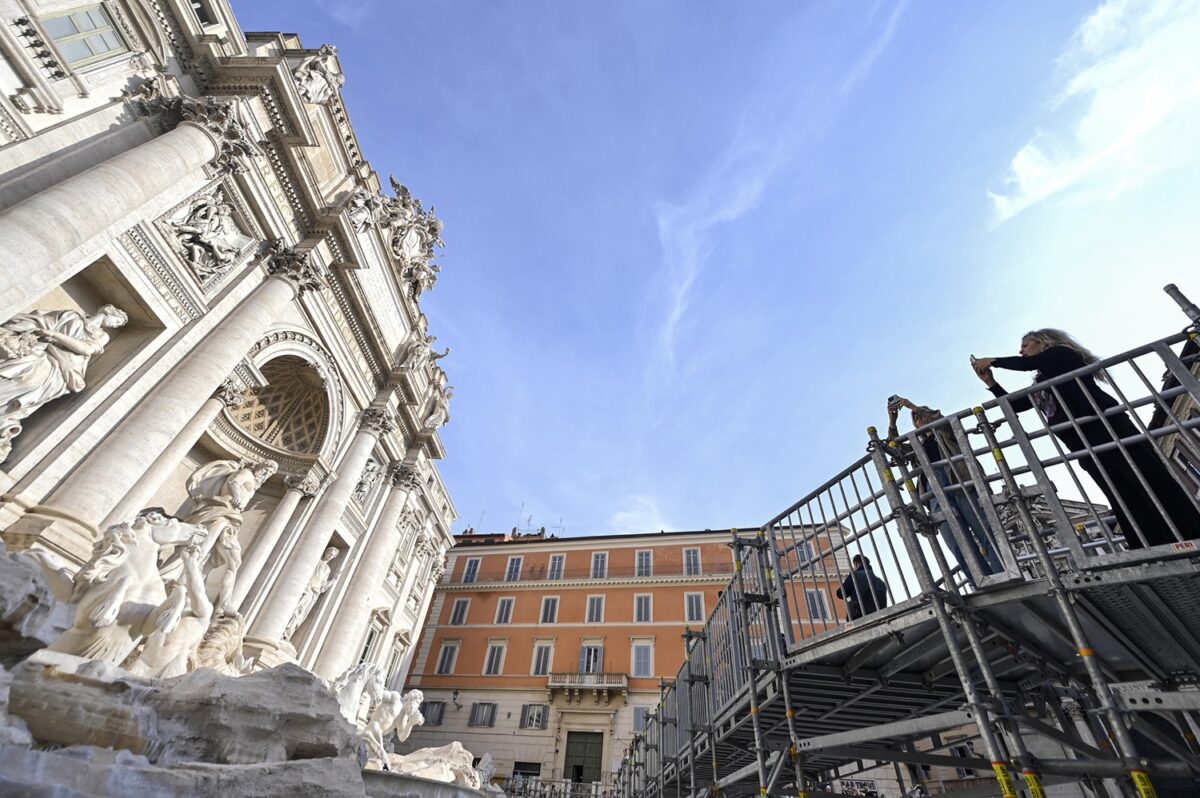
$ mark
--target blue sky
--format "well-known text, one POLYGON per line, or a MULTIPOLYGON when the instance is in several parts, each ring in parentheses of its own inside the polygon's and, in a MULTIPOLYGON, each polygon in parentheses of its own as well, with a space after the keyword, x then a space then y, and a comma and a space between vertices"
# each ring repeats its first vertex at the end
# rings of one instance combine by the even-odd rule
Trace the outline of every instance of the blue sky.
POLYGON ((1159 289, 1172 280, 1200 300, 1200 3, 1160 0, 981 3, 662 0, 459 0, 455 1, 243 0, 234 3, 244 29, 298 31, 306 45, 336 44, 348 79, 343 94, 367 158, 381 175, 393 174, 446 221, 442 278, 421 303, 440 342, 454 346, 445 364, 456 389, 442 470, 465 527, 562 526, 568 535, 759 525, 857 457, 892 392, 950 410, 986 396, 967 365, 968 355, 1012 354, 1027 328, 1063 326, 1105 355, 1182 328, 1185 320, 1159 289))

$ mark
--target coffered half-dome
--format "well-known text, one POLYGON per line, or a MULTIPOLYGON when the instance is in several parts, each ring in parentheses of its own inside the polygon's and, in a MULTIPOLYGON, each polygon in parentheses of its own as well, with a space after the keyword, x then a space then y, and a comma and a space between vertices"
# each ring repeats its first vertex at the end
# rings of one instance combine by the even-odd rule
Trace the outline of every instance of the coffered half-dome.
POLYGON ((270 446, 297 454, 318 454, 325 440, 330 415, 328 398, 322 377, 306 360, 296 356, 285 355, 272 359, 259 368, 268 384, 248 389, 243 394, 243 405, 231 412, 234 422, 249 435, 270 446))

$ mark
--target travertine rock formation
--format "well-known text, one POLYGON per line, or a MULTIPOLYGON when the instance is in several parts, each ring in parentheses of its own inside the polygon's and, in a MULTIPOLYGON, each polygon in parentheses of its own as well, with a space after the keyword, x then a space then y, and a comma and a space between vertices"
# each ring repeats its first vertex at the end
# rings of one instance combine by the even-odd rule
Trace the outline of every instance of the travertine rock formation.
POLYGON ((54 594, 49 581, 39 565, 27 555, 15 556, 7 554, 4 544, 0 542, 0 665, 11 666, 32 652, 49 644, 72 624, 73 609, 54 594))

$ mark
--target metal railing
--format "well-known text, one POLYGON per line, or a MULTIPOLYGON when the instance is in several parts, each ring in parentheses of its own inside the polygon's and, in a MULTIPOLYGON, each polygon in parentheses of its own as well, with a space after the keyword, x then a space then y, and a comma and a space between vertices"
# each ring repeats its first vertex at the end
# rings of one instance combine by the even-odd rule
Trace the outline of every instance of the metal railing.
POLYGON ((796 792, 837 777, 837 757, 900 763, 940 759, 936 752, 920 754, 911 745, 928 730, 973 724, 976 738, 995 773, 999 794, 1016 796, 1011 767, 1020 771, 1030 795, 1041 795, 1043 775, 1089 783, 1100 793, 1131 789, 1143 798, 1153 795, 1150 778, 1189 775, 1200 790, 1200 752, 1194 744, 1200 701, 1173 698, 1175 735, 1141 725, 1113 696, 1114 669, 1097 653, 1095 640, 1167 681, 1200 682, 1200 500, 1200 313, 1175 293, 1193 328, 1023 388, 885 440, 871 427, 867 453, 770 521, 753 537, 734 532, 731 540, 733 577, 702 628, 687 631, 685 660, 675 680, 660 685, 660 703, 628 750, 613 787, 622 798, 734 794, 796 792), (1183 661, 1195 663, 1190 677, 1162 673, 1142 646, 1142 630, 1104 612, 1103 599, 1119 612, 1131 603, 1165 615, 1160 628, 1176 631, 1183 661), (846 685, 877 654, 876 679, 837 701, 803 692, 814 671, 840 673, 846 685), (930 659, 922 679, 941 679, 940 688, 884 694, 910 664, 930 659), (1073 759, 1038 759, 1027 744, 1034 730, 1070 750, 1073 759), (1084 721, 1071 722, 1054 697, 1062 694, 1088 709, 1084 721), (1149 580, 1179 605, 1170 608, 1134 584, 1149 580), (1013 607, 1011 622, 976 613, 974 607, 1013 607), (834 754, 856 740, 878 740, 872 747, 834 754), (910 714, 890 714, 892 701, 908 701, 910 714), (1048 653, 1050 641, 1069 652, 1060 662, 1048 653), (1006 681, 1010 672, 1025 672, 1026 687, 1006 681))
POLYGON ((547 683, 548 688, 561 688, 565 687, 578 688, 626 688, 628 684, 628 675, 623 673, 591 673, 569 672, 557 672, 548 674, 547 683))

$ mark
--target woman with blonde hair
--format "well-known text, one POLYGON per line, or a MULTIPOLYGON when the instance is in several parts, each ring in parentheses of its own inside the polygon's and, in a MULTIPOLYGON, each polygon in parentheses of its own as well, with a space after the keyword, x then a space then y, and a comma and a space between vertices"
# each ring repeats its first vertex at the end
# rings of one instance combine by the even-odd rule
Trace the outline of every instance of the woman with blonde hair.
MULTIPOLYGON (((1168 524, 1155 504, 1155 498, 1184 540, 1200 538, 1200 513, 1161 459, 1152 442, 1144 439, 1079 457, 1077 461, 1103 491, 1129 548, 1177 542, 1168 524), (1154 495, 1143 488, 1142 479, 1154 495)), ((1102 412, 1121 406, 1119 402, 1099 386, 1098 381, 1110 381, 1103 368, 1057 385, 1055 390, 1040 390, 1010 403, 1018 413, 1036 406, 1049 428, 1075 420, 1076 424, 1052 432, 1074 453, 1142 434, 1125 411, 1081 423, 1077 419, 1096 416, 1096 407, 1102 412)), ((972 359, 972 367, 994 395, 1000 398, 1008 392, 995 381, 993 368, 1035 372, 1034 383, 1046 381, 1098 362, 1098 358, 1066 332, 1051 327, 1028 332, 1022 339, 1018 356, 972 359)))

